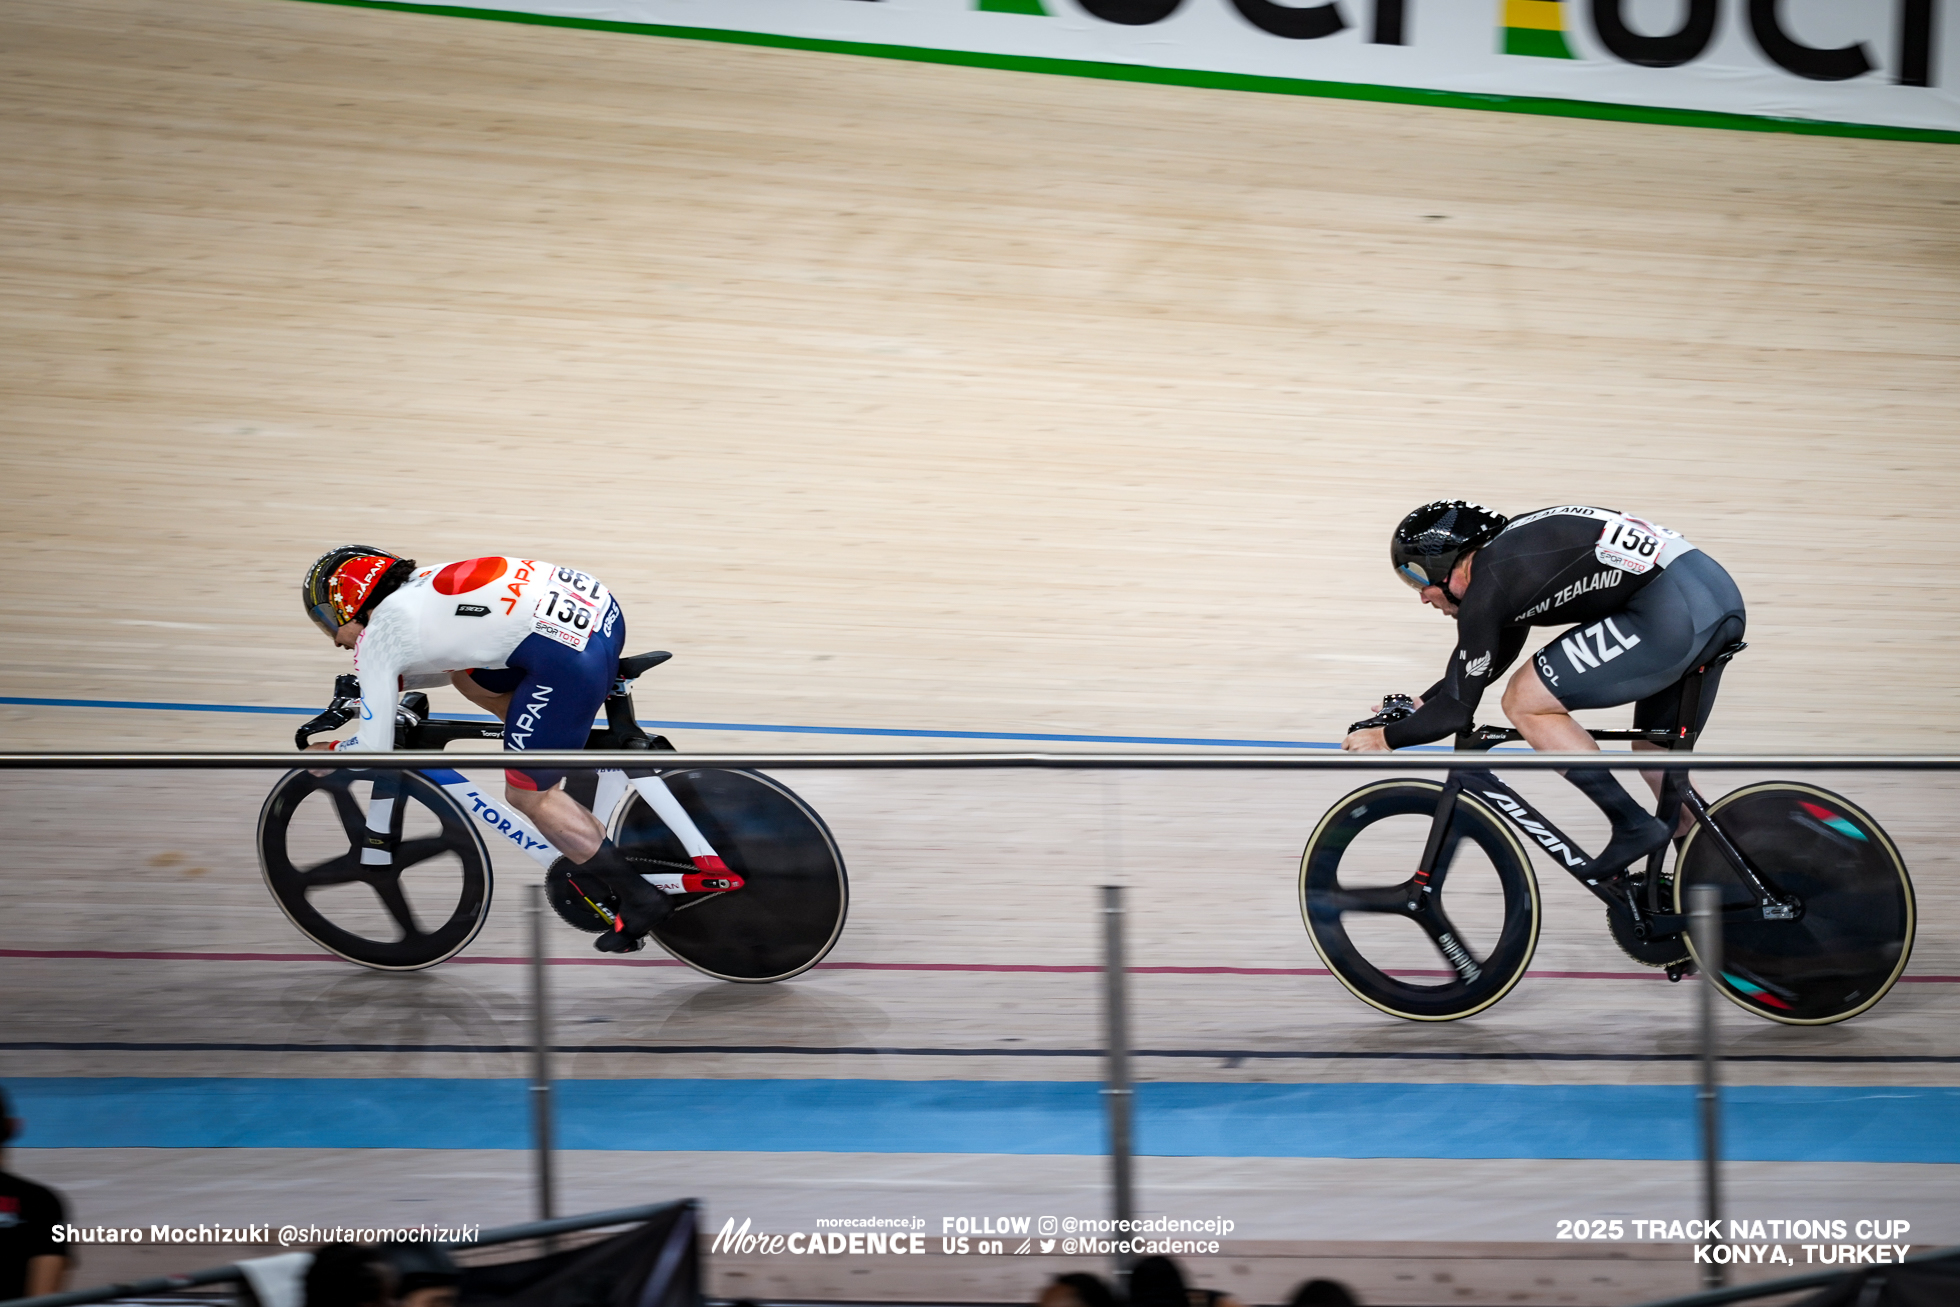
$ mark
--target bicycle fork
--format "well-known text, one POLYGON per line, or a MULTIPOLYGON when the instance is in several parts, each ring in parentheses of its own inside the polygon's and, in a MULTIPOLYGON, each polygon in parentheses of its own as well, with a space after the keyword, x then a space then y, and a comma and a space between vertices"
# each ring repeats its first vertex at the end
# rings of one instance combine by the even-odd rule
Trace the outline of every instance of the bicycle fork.
POLYGON ((1482 977, 1482 968, 1461 940, 1456 937, 1453 926, 1434 898, 1448 871, 1446 859, 1448 833, 1452 824, 1457 797, 1464 787, 1461 773, 1452 772, 1439 798, 1425 846, 1416 871, 1407 884, 1406 914, 1426 933, 1463 983, 1472 984, 1482 977))

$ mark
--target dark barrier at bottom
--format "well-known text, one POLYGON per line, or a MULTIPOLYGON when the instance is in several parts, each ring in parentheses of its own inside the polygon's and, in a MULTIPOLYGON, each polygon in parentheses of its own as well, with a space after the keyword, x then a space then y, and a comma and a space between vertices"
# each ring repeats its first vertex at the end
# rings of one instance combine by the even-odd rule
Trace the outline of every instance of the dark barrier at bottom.
POLYGON ((488 1303, 511 1307, 698 1307, 701 1297, 697 1210, 692 1200, 662 1208, 639 1225, 597 1244, 514 1262, 464 1268, 458 1307, 487 1307, 488 1303))
POLYGON ((1788 1307, 1946 1307, 1960 1301, 1960 1247, 1940 1250, 1890 1266, 1875 1266, 1847 1273, 1822 1273, 1715 1290, 1645 1304, 1641 1307, 1706 1307, 1778 1297, 1812 1287, 1820 1291, 1790 1303, 1788 1307))
MULTIPOLYGON (((698 1243, 698 1204, 692 1199, 665 1204, 614 1210, 497 1229, 466 1245, 443 1245, 465 1259, 458 1307, 700 1307, 702 1281, 698 1243), (479 1263, 469 1255, 483 1249, 527 1244, 538 1243, 545 1249, 537 1256, 479 1263), (556 1238, 630 1223, 632 1227, 610 1237, 573 1248, 553 1250, 556 1238)), ((285 1304, 261 1303, 245 1264, 234 1264, 186 1274, 15 1300, 3 1307, 64 1307, 156 1297, 209 1286, 237 1285, 239 1301, 247 1307, 289 1307, 285 1304)))

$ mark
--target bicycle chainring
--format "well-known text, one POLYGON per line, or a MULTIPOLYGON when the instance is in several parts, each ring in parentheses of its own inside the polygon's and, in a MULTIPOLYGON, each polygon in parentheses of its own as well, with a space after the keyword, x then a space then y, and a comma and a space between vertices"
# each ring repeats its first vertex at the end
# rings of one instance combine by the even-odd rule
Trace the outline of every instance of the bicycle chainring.
POLYGON ((617 897, 595 876, 585 876, 574 879, 575 865, 561 856, 546 872, 547 899, 558 916, 569 925, 586 933, 601 934, 613 929, 611 921, 593 908, 594 903, 610 912, 617 910, 617 897))
POLYGON ((1632 916, 1623 906, 1615 905, 1607 909, 1609 928, 1615 942, 1626 955, 1645 966, 1663 968, 1688 960, 1690 956, 1685 938, 1679 934, 1642 940, 1634 935, 1632 916))

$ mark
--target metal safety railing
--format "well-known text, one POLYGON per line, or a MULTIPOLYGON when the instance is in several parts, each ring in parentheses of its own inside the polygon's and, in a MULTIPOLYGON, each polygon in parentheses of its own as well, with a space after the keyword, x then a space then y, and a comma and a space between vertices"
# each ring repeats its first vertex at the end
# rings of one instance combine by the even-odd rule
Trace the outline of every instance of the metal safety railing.
POLYGON ((1329 750, 1129 753, 1051 752, 806 753, 623 751, 448 752, 432 750, 377 752, 298 753, 290 751, 86 751, 0 752, 0 769, 195 770, 327 768, 398 769, 530 769, 535 770, 732 768, 762 770, 927 770, 962 769, 1179 770, 1564 770, 1568 769, 1738 771, 1960 771, 1960 754, 1725 754, 1684 752, 1540 753, 1521 749, 1490 752, 1414 749, 1385 753, 1351 753, 1329 750))

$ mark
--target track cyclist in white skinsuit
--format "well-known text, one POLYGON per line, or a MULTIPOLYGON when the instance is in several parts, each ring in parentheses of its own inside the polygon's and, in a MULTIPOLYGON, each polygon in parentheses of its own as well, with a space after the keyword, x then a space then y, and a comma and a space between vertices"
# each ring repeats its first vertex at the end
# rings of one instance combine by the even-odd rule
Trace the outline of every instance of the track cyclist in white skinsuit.
MULTIPOLYGON (((327 552, 309 568, 303 587, 307 614, 337 645, 352 650, 362 693, 360 731, 348 739, 311 746, 318 750, 392 750, 399 697, 404 690, 448 684, 504 721, 505 749, 584 749, 596 715, 615 681, 625 632, 623 610, 604 585, 588 574, 535 559, 493 555, 426 567, 375 548, 348 544, 327 552)), ((594 943, 601 952, 632 952, 644 946, 644 935, 671 912, 671 900, 631 869, 596 818, 562 788, 562 770, 507 770, 506 796, 568 860, 601 879, 620 901, 615 928, 594 943)))

